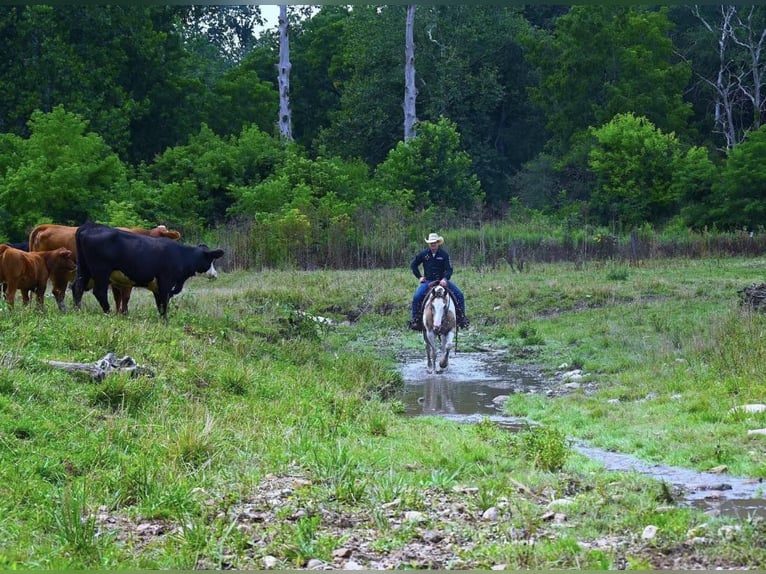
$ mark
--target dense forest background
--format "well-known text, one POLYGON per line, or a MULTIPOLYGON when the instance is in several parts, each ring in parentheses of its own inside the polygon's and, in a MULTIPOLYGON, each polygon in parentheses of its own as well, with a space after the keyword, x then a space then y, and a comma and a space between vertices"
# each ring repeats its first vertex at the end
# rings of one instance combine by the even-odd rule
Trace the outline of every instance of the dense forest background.
POLYGON ((615 237, 722 232, 759 237, 766 220, 766 128, 762 126, 766 94, 766 6, 545 6, 418 6, 414 20, 417 135, 403 142, 405 6, 294 6, 289 9, 291 142, 279 135, 278 31, 262 27, 260 6, 0 6, 0 204, 0 241, 22 240, 34 225, 44 222, 78 225, 88 219, 114 225, 149 226, 163 223, 181 230, 187 238, 210 238, 227 244, 232 267, 291 265, 347 267, 402 264, 402 257, 430 231, 458 230, 489 263, 553 238, 575 246, 583 233, 595 248, 613 249, 615 237), (537 238, 520 237, 519 227, 537 238))

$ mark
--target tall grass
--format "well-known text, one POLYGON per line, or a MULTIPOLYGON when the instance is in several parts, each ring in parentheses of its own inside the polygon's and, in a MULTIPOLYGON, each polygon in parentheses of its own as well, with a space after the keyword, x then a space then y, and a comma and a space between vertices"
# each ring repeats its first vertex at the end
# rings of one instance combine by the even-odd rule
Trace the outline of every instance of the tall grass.
POLYGON ((208 232, 204 238, 207 243, 223 247, 226 253, 220 265, 229 270, 266 269, 358 269, 395 268, 409 262, 417 251, 424 247, 423 239, 430 231, 437 231, 447 239, 445 245, 457 265, 474 268, 511 266, 515 269, 531 263, 576 262, 581 265, 611 261, 636 262, 673 257, 700 258, 706 257, 757 256, 766 253, 766 235, 760 230, 752 235, 747 229, 728 232, 706 229, 701 231, 672 227, 657 230, 648 225, 632 230, 616 230, 579 221, 562 220, 523 208, 521 214, 509 216, 505 221, 473 221, 435 210, 415 215, 390 211, 360 214, 353 228, 342 239, 329 237, 331 229, 312 229, 310 238, 298 257, 290 243, 277 250, 268 247, 284 241, 279 237, 271 237, 269 227, 253 228, 250 223, 240 221, 208 232))

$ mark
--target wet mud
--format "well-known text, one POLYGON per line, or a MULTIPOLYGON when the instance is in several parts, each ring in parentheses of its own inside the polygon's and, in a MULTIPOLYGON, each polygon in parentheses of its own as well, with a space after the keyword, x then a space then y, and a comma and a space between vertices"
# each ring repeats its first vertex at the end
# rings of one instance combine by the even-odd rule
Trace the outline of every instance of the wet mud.
MULTIPOLYGON (((527 419, 507 416, 501 411, 504 398, 514 393, 538 393, 554 395, 560 390, 562 381, 547 379, 536 369, 511 364, 502 352, 484 353, 462 352, 451 357, 449 368, 440 374, 427 373, 425 351, 403 353, 399 358, 399 370, 405 383, 402 398, 407 416, 439 416, 466 423, 474 423, 488 419, 511 431, 522 430, 535 422, 527 419)), ((574 440, 571 447, 581 454, 601 464, 609 471, 641 473, 672 486, 683 494, 679 503, 690 505, 709 513, 744 518, 759 516, 766 519, 766 482, 644 462, 633 455, 611 452, 574 440)))

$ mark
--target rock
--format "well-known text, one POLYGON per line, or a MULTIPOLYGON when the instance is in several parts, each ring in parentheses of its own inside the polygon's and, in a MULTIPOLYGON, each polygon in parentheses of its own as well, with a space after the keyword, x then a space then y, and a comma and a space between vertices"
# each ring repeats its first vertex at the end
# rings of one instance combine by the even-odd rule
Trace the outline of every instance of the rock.
POLYGON ((725 465, 719 465, 709 469, 707 472, 712 473, 718 474, 720 473, 724 473, 728 471, 728 467, 725 465))
POLYGON ((584 376, 583 371, 579 369, 568 371, 562 374, 561 378, 565 381, 579 381, 584 376))
POLYGON ((335 558, 348 558, 352 555, 352 550, 348 548, 342 547, 343 548, 338 548, 334 550, 333 549, 332 556, 335 558))
POLYGON ((766 404, 744 404, 746 405, 735 406, 729 410, 729 414, 742 413, 746 413, 750 414, 766 412, 766 404))
POLYGON ((404 515, 404 520, 410 522, 424 522, 427 520, 427 516, 424 513, 416 511, 407 511, 404 515))
POLYGON ((437 530, 427 530, 421 533, 421 537, 424 541, 430 544, 436 544, 444 539, 444 534, 437 530))
POLYGON ((272 569, 276 567, 278 563, 278 561, 276 557, 269 555, 262 557, 262 564, 264 569, 272 569))
POLYGON ((486 521, 497 522, 499 513, 497 508, 493 506, 485 510, 482 515, 482 520, 486 521))
POLYGON ((316 559, 310 559, 306 565, 307 569, 312 570, 317 569, 315 570, 323 569, 325 564, 322 560, 316 559))
POLYGON ((509 395, 498 395, 492 399, 492 403, 497 406, 499 406, 503 404, 509 399, 509 395))
POLYGON ((658 528, 653 525, 647 525, 643 531, 641 536, 643 540, 650 540, 656 537, 657 532, 658 528))
POLYGON ((365 570, 365 567, 354 561, 350 560, 343 566, 343 570, 365 570))
POLYGON ((749 430, 747 431, 747 435, 766 435, 766 428, 762 428, 760 429, 755 429, 749 430))

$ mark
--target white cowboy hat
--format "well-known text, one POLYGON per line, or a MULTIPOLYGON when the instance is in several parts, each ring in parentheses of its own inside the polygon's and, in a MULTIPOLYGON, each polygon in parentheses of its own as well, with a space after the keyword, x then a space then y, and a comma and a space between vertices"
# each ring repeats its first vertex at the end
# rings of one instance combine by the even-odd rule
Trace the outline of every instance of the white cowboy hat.
POLYGON ((424 241, 429 244, 439 242, 444 242, 443 237, 442 237, 436 233, 430 233, 428 237, 424 241))

